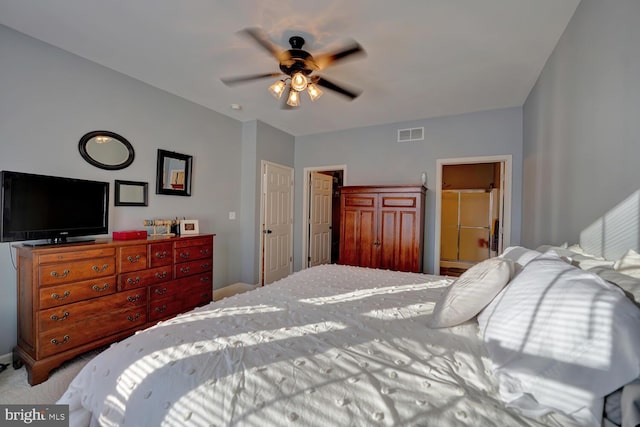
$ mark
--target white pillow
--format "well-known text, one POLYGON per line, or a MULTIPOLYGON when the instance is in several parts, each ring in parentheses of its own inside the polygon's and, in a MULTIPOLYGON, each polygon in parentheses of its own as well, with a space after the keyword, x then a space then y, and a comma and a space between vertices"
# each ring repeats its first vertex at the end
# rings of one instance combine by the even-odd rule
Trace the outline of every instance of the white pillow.
POLYGON ((526 415, 534 417, 556 410, 573 417, 583 426, 600 426, 603 397, 639 376, 640 370, 640 310, 617 288, 592 273, 571 266, 552 254, 544 254, 529 262, 504 290, 478 317, 481 337, 484 341, 498 379, 500 395, 507 405, 517 408, 526 415))
POLYGON ((623 289, 629 298, 631 298, 636 304, 640 304, 640 279, 622 273, 613 269, 604 267, 598 267, 588 270, 593 272, 606 281, 615 285, 623 289))
POLYGON ((541 252, 519 246, 513 246, 505 249, 499 258, 507 259, 511 260, 514 264, 514 274, 518 274, 521 269, 529 262, 534 259, 541 254, 541 252))
POLYGON ((433 328, 451 327, 469 320, 477 315, 500 291, 509 281, 513 273, 513 262, 507 259, 497 258, 491 258, 473 266, 466 271, 455 281, 449 287, 443 297, 436 304, 429 326, 433 328))
POLYGON ((538 251, 544 253, 549 253, 554 252, 560 256, 563 260, 584 270, 586 270, 597 267, 609 267, 613 268, 614 264, 614 261, 610 261, 598 256, 586 253, 579 245, 574 245, 568 248, 564 247, 542 246, 537 248, 538 251))
POLYGON ((640 278, 640 254, 630 248, 620 260, 615 263, 614 268, 616 270, 623 274, 634 277, 640 278))

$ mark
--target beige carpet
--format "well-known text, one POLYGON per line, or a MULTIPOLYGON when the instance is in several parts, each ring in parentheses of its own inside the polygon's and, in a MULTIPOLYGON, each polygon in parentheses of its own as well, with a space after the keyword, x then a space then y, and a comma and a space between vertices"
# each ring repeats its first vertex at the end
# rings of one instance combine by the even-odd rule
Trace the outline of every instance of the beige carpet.
POLYGON ((51 404, 56 402, 63 394, 71 381, 82 368, 89 361, 99 353, 99 351, 96 351, 87 353, 65 363, 59 368, 53 371, 47 381, 32 387, 27 383, 27 373, 25 367, 15 370, 10 366, 4 372, 0 373, 0 404, 51 404))

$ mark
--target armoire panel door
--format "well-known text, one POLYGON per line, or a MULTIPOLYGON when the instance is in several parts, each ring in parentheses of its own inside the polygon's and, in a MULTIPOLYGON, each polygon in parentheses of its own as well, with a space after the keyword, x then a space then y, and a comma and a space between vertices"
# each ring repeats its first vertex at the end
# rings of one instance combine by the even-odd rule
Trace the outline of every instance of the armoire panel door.
POLYGON ((342 213, 341 224, 342 229, 340 247, 340 264, 368 267, 374 268, 378 266, 376 244, 376 228, 377 218, 376 207, 377 203, 375 195, 366 195, 362 196, 354 195, 350 195, 347 197, 343 197, 342 203, 343 207, 342 213))
POLYGON ((381 255, 380 264, 380 268, 391 269, 401 271, 420 271, 419 258, 420 260, 420 248, 418 243, 420 239, 419 225, 420 215, 416 210, 393 210, 383 209, 381 213, 380 248, 381 255))

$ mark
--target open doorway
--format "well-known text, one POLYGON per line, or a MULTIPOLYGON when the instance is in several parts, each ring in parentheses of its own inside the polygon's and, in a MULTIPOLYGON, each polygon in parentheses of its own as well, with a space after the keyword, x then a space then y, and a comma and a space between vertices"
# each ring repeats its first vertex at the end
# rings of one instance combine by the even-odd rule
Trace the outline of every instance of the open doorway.
POLYGON ((303 216, 302 268, 304 269, 314 265, 337 262, 339 254, 340 218, 340 187, 345 185, 346 165, 337 166, 311 167, 304 169, 303 216), (317 184, 319 182, 328 183, 325 185, 317 184))
POLYGON ((481 261, 500 254, 510 242, 511 202, 511 156, 495 156, 469 158, 438 160, 436 190, 436 199, 434 265, 434 273, 458 276, 472 266, 481 261))

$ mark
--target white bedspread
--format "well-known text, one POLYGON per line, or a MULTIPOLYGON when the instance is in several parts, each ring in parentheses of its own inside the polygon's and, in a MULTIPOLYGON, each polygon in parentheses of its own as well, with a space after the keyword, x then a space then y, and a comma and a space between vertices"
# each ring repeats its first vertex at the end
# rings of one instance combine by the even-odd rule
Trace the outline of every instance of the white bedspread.
POLYGON ((429 329, 425 326, 433 308, 433 303, 451 280, 441 277, 331 265, 304 270, 271 285, 213 303, 150 328, 112 346, 85 366, 58 403, 70 404, 71 426, 99 425, 114 426, 379 426, 570 426, 569 420, 556 415, 537 420, 523 418, 500 402, 495 381, 474 321, 449 329, 429 329))

